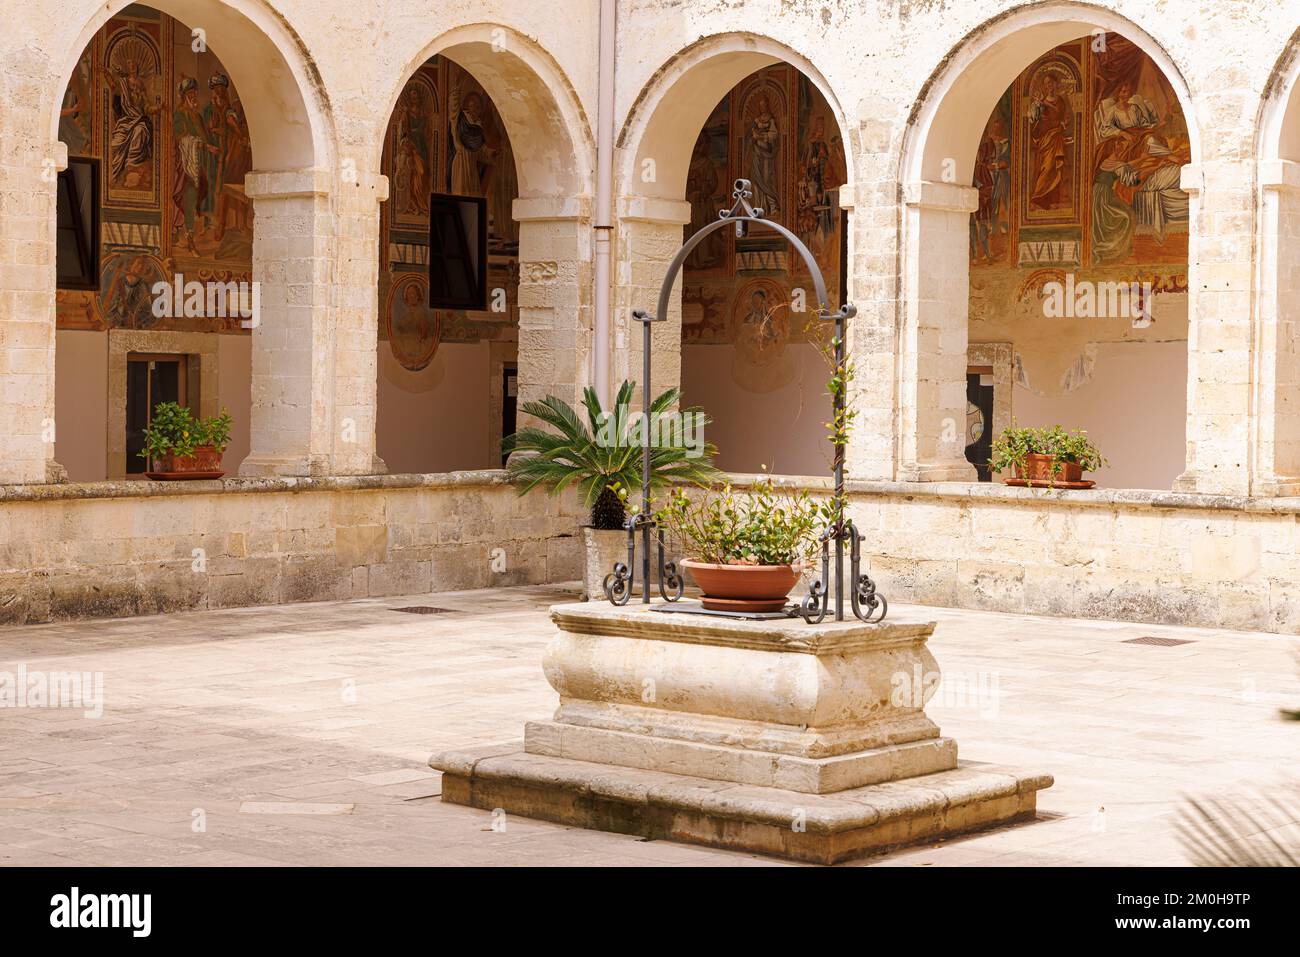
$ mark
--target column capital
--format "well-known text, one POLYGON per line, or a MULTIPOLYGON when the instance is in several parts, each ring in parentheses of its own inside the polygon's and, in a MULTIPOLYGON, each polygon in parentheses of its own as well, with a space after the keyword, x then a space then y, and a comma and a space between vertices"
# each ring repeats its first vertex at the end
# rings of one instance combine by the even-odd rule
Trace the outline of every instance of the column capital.
POLYGON ((620 197, 618 204, 618 218, 622 221, 631 221, 681 226, 689 224, 691 220, 691 208, 689 202, 659 198, 635 196, 620 197))
POLYGON ((329 195, 332 177, 329 170, 318 167, 292 170, 270 171, 252 171, 247 174, 245 180, 245 194, 252 200, 302 198, 329 195))
POLYGON ((905 205, 929 209, 961 213, 974 213, 979 207, 979 191, 973 187, 950 183, 940 183, 929 181, 912 181, 904 184, 903 196, 905 205))
POLYGON ((592 202, 589 196, 563 196, 521 197, 514 200, 512 206, 512 215, 517 222, 573 220, 589 219, 592 215, 592 202))

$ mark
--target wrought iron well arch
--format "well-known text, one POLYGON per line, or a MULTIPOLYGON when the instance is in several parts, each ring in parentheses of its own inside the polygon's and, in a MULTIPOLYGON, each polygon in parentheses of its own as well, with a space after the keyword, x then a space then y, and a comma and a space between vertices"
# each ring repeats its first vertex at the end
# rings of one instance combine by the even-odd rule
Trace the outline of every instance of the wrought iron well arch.
MULTIPOLYGON (((752 223, 776 231, 792 245, 808 269, 814 287, 818 319, 835 323, 834 356, 836 370, 845 367, 845 322, 856 315, 856 307, 847 302, 832 313, 822 272, 811 252, 796 234, 782 224, 766 219, 764 209, 751 207, 750 180, 738 179, 733 183, 733 207, 719 211, 719 219, 701 228, 686 241, 671 261, 661 288, 655 315, 635 309, 632 317, 643 324, 643 409, 650 409, 651 323, 666 321, 674 284, 689 255, 709 234, 731 225, 740 239, 752 223)), ((791 614, 798 614, 812 624, 825 619, 833 585, 836 620, 844 621, 843 570, 845 543, 850 547, 851 606, 854 616, 864 621, 880 621, 886 616, 888 605, 870 577, 860 571, 861 535, 843 509, 845 480, 843 445, 835 444, 833 468, 835 502, 840 503, 836 515, 821 535, 821 576, 813 582, 808 594, 791 614), (831 544, 834 543, 834 579, 830 577, 831 544)), ((642 603, 650 603, 650 555, 652 530, 658 547, 658 588, 663 599, 675 603, 684 593, 684 581, 674 562, 666 561, 664 536, 650 512, 650 441, 643 441, 642 486, 643 503, 641 511, 627 520, 628 562, 618 562, 603 583, 607 599, 614 605, 625 605, 635 589, 636 543, 638 531, 642 537, 641 570, 642 603)), ((835 421, 839 421, 845 407, 842 389, 833 396, 835 421)))

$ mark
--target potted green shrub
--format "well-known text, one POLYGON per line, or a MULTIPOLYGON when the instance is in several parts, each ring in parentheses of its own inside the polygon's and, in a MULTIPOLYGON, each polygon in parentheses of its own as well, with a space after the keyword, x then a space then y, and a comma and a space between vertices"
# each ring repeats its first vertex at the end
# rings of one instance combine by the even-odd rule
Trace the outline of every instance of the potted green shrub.
POLYGON ((784 494, 777 491, 770 478, 738 493, 728 482, 717 489, 700 488, 691 493, 681 488, 673 490, 655 516, 691 557, 681 563, 702 590, 702 604, 706 609, 751 612, 781 611, 802 570, 810 564, 819 547, 825 507, 817 503, 806 490, 784 494))
POLYGON ((721 473, 711 464, 717 448, 702 441, 702 430, 709 420, 699 408, 674 410, 682 395, 679 388, 668 389, 653 400, 647 414, 633 412, 631 404, 635 383, 623 381, 611 410, 605 411, 594 389, 588 387, 583 394, 583 415, 555 396, 522 404, 522 411, 549 428, 531 426, 519 430, 502 441, 503 451, 512 455, 507 464, 507 473, 522 495, 540 487, 556 495, 573 486, 591 515, 583 530, 586 560, 585 597, 601 595, 603 580, 617 559, 626 560, 626 522, 629 496, 642 486, 642 448, 647 441, 651 447, 651 491, 676 482, 711 482, 721 473))
POLYGON ((146 473, 149 478, 160 480, 209 479, 222 477, 221 456, 229 444, 231 421, 229 413, 223 410, 219 415, 201 419, 194 416, 187 407, 174 402, 164 402, 155 407, 150 421, 143 434, 144 448, 139 454, 152 466, 146 473))
POLYGON ((1013 425, 1005 430, 992 444, 991 469, 996 473, 1011 473, 1003 479, 1008 484, 1053 488, 1090 488, 1096 483, 1083 480, 1083 473, 1097 470, 1106 464, 1106 460, 1084 430, 1065 431, 1060 425, 1039 428, 1019 427, 1013 425))

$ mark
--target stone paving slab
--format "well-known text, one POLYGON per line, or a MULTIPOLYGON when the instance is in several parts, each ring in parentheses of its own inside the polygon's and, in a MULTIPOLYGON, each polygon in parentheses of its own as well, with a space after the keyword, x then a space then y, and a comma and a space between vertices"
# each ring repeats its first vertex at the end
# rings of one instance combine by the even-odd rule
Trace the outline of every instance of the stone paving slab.
MULTIPOLYGON (((352 865, 781 866, 771 857, 578 829, 509 815, 496 830, 490 812, 441 803, 439 778, 426 765, 430 752, 516 745, 526 721, 550 719, 555 699, 540 669, 541 652, 552 631, 546 608, 576 596, 577 585, 256 608, 0 629, 0 671, 89 672, 103 677, 103 716, 90 719, 81 708, 0 707, 0 864, 352 865), (244 803, 354 804, 351 814, 247 814, 244 803), (457 609, 439 616, 401 615, 392 609, 422 603, 457 609)), ((1294 754, 1300 727, 1277 720, 1278 707, 1300 707, 1296 638, 1274 635, 898 606, 890 617, 938 620, 930 646, 944 671, 944 684, 926 710, 961 746, 962 760, 1047 770, 1057 783, 1039 796, 1037 821, 898 851, 846 866, 1145 865, 1186 863, 1173 826, 1185 794, 1266 787, 1285 771, 1278 756, 1294 754), (1146 635, 1186 638, 1194 643, 1171 648, 1122 643, 1146 635)))

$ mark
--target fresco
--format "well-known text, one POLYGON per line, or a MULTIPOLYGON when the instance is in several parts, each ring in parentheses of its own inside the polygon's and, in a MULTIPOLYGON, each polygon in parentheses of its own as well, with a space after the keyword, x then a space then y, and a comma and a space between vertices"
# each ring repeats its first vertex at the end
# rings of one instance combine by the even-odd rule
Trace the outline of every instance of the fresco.
MULTIPOLYGON (((1106 34, 1103 44, 1090 36, 1057 47, 1026 69, 1001 98, 989 119, 978 149, 973 182, 979 193, 979 209, 971 218, 971 266, 1019 268, 1176 265, 1185 277, 1189 207, 1186 194, 1179 188, 1180 167, 1190 161, 1188 131, 1174 92, 1160 70, 1138 47, 1117 34, 1106 34)), ((1168 283, 1176 270, 1161 269, 1156 271, 1168 283)))
MULTIPOLYGON (((688 236, 718 218, 718 210, 730 207, 733 180, 749 178, 754 194, 750 202, 773 220, 792 229, 809 248, 822 271, 832 306, 840 303, 840 226, 839 187, 846 182, 845 158, 837 122, 821 94, 793 66, 777 65, 757 72, 739 83, 714 109, 697 137, 688 170, 686 194, 693 218, 685 232, 688 236)), ((798 368, 787 346, 808 340, 808 326, 816 307, 806 267, 782 236, 755 228, 741 239, 728 230, 716 230, 687 259, 683 282, 683 343, 735 345, 732 379, 746 391, 770 392, 791 382, 798 368), (803 313, 796 311, 794 290, 801 290, 808 307, 803 313)))
POLYGON ((211 50, 193 51, 191 30, 171 17, 134 4, 109 21, 92 40, 74 70, 63 99, 58 130, 72 157, 91 157, 100 160, 101 191, 100 290, 58 290, 57 327, 67 329, 149 328, 248 334, 237 317, 154 318, 150 307, 152 284, 181 275, 183 281, 251 281, 253 211, 242 182, 252 167, 251 143, 240 97, 221 61, 211 50))
POLYGON ((510 210, 518 191, 514 157, 504 125, 486 92, 469 73, 444 57, 434 57, 422 66, 404 87, 388 126, 382 167, 390 182, 390 198, 381 211, 381 264, 379 284, 380 335, 403 367, 413 372, 423 370, 435 355, 439 343, 513 339, 517 325, 518 227, 510 210), (434 191, 486 197, 489 222, 489 292, 503 290, 496 298, 498 309, 479 312, 428 310, 427 305, 429 198, 434 191))
POLYGON ((1179 185, 1182 166, 1190 161, 1188 130, 1174 90, 1154 62, 1131 42, 1116 34, 1097 34, 1059 45, 1029 65, 1006 90, 989 115, 976 154, 972 182, 979 196, 969 227, 970 292, 968 329, 970 342, 1012 342, 1016 385, 1042 396, 1063 397, 1092 381, 1099 342, 1184 342, 1188 335, 1187 315, 1189 202, 1179 185), (1046 318, 1045 291, 1050 285, 1069 288, 1087 283, 1136 284, 1150 292, 1149 316, 1138 322, 1123 312, 1091 318, 1046 318))

